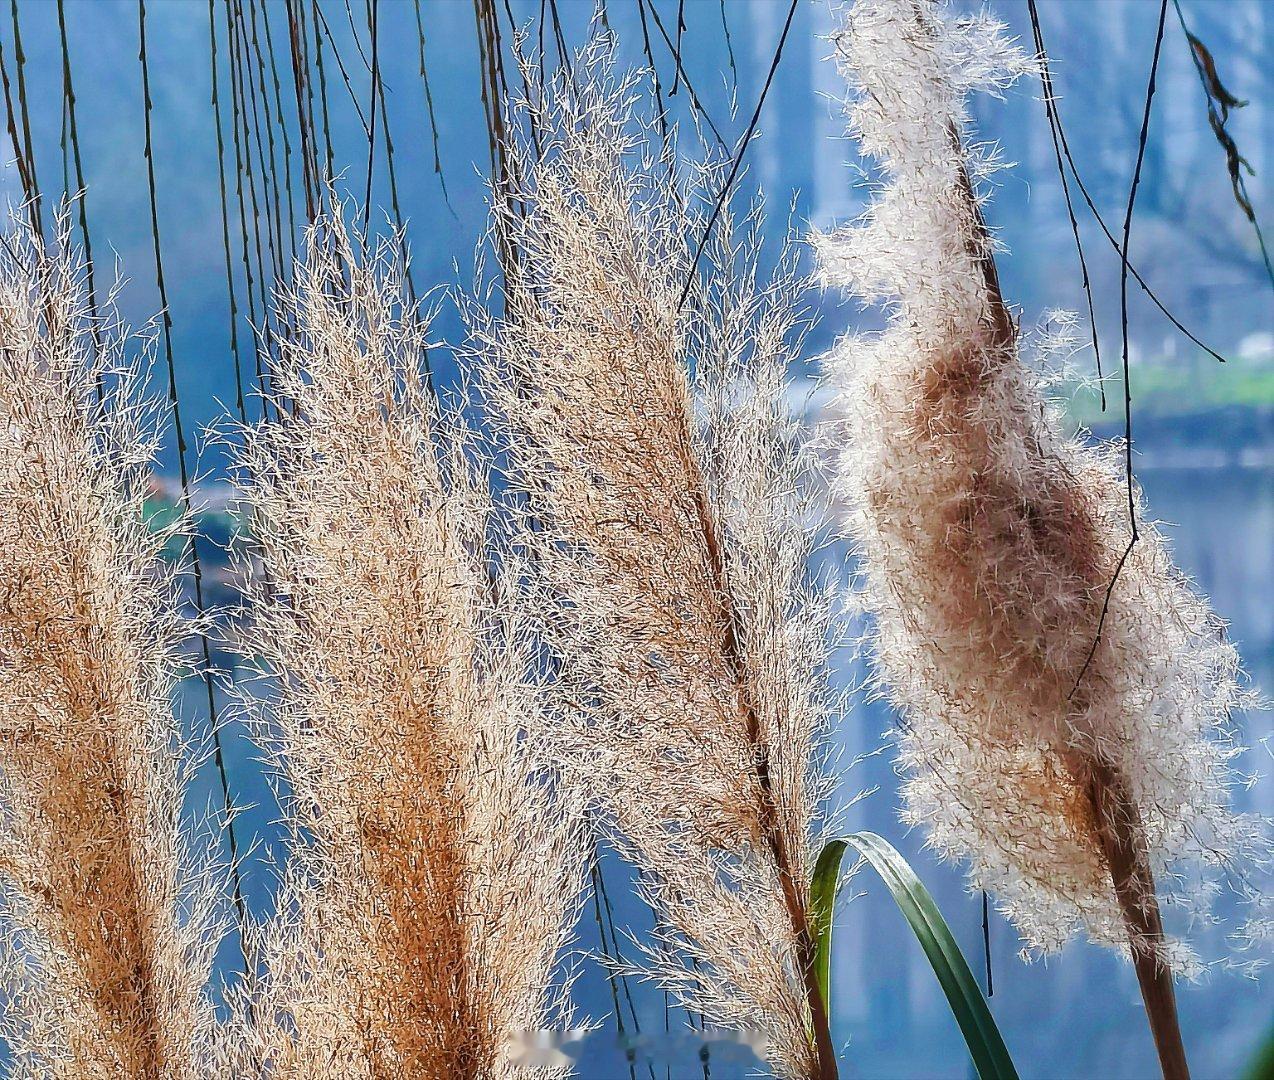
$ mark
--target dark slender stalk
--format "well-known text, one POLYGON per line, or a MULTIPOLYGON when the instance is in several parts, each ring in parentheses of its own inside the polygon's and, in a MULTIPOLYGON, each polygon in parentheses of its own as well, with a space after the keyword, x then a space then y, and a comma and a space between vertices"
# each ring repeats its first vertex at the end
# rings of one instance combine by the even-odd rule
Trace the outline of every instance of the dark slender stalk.
POLYGON ((311 14, 314 27, 315 57, 315 67, 319 77, 319 90, 326 162, 326 172, 323 178, 325 183, 329 183, 334 175, 334 157, 329 110, 329 101, 325 66, 323 62, 323 50, 319 24, 321 13, 318 8, 318 0, 313 0, 311 7, 311 14))
MULTIPOLYGON (((615 927, 614 914, 600 861, 600 851, 595 844, 594 859, 594 868, 596 872, 594 886, 601 899, 605 916, 605 920, 610 932, 610 946, 606 955, 613 958, 615 963, 623 965, 623 958, 615 927)), ((619 975, 619 983, 628 1006, 631 1021, 635 1035, 641 1036, 641 1024, 631 994, 627 975, 619 975)), ((617 1026, 622 1039, 624 1031, 621 1018, 617 1018, 617 1026)), ((648 1063, 647 1068, 652 1080, 655 1080, 652 1064, 648 1063)), ((632 1059, 630 1055, 630 1069, 632 1059)))
POLYGON ((1172 0, 1183 33, 1187 39, 1194 65, 1203 89, 1210 125, 1226 154, 1228 169, 1236 201, 1253 228, 1268 279, 1274 288, 1274 265, 1243 175, 1244 167, 1251 174, 1253 170, 1248 162, 1241 156, 1233 139, 1226 128, 1229 108, 1242 106, 1247 103, 1225 98, 1210 57, 1202 43, 1188 28, 1180 0, 1172 0))
POLYGON ((303 151, 312 187, 313 208, 307 205, 307 220, 313 222, 323 202, 323 186, 318 156, 318 134, 314 104, 314 84, 311 74, 309 30, 303 0, 287 0, 289 16, 289 35, 295 35, 299 67, 293 78, 299 77, 305 93, 303 110, 297 105, 302 114, 298 122, 304 136, 308 136, 308 152, 303 144, 303 151))
POLYGON ((328 38, 328 42, 352 103, 357 113, 365 134, 370 140, 371 134, 368 118, 364 114, 329 25, 320 5, 316 0, 313 9, 317 16, 323 31, 328 38))
POLYGON ((427 114, 430 128, 434 161, 434 172, 438 176, 444 200, 453 217, 457 216, 451 203, 441 162, 439 135, 434 106, 432 90, 426 66, 426 42, 420 0, 414 0, 414 5, 419 48, 419 73, 423 85, 427 114))
POLYGON ((37 232, 43 235, 42 199, 38 181, 38 172, 33 147, 33 139, 28 107, 25 74, 25 54, 22 43, 17 0, 11 0, 11 11, 18 96, 23 132, 23 146, 32 187, 32 191, 30 197, 33 201, 37 232))
MULTIPOLYGON (((389 182, 393 215, 400 241, 404 246, 402 250, 403 271, 410 302, 415 303, 417 296, 408 253, 406 249, 406 222, 401 210, 394 152, 394 145, 383 79, 376 78, 373 83, 377 92, 377 99, 385 145, 387 174, 389 182)), ((421 349, 421 363, 427 384, 433 390, 433 380, 428 347, 421 349)), ((369 23, 375 17, 371 7, 373 0, 369 0, 369 23)), ((373 47, 373 58, 377 54, 373 47)))
MULTIPOLYGON (((269 177, 274 191, 270 198, 273 211, 274 235, 277 240, 277 256, 272 250, 276 287, 289 281, 296 258, 297 226, 292 189, 291 166, 291 146, 282 101, 282 93, 273 46, 268 3, 249 0, 252 43, 257 62, 258 80, 269 155, 269 177), (283 157, 282 197, 274 132, 276 125, 281 133, 283 157), (273 106, 266 77, 268 68, 273 86, 273 106), (287 209, 287 230, 283 228, 282 212, 285 201, 287 209), (261 12, 262 34, 258 33, 258 6, 261 12), (261 44, 262 35, 265 43, 264 51, 261 44)), ((273 313, 275 325, 272 333, 267 326, 266 343, 273 353, 277 349, 279 339, 291 334, 290 315, 284 314, 285 325, 279 325, 279 311, 272 304, 266 308, 267 320, 273 313)), ((275 400, 276 410, 286 406, 275 400)))
MULTIPOLYGON (((514 42, 516 65, 520 75, 524 100, 530 103, 534 100, 530 83, 526 71, 526 64, 524 58, 518 49, 516 24, 512 8, 511 0, 504 0, 504 8, 510 34, 513 38, 514 42)), ((543 155, 543 149, 540 140, 537 125, 533 123, 528 125, 536 162, 542 161, 543 155)), ((542 93, 542 86, 537 89, 542 93)))
POLYGON ((1036 55, 1040 68, 1044 103, 1065 203, 1081 270, 1082 284, 1086 299, 1100 396, 1101 412, 1105 412, 1107 403, 1090 277, 1073 204, 1059 137, 1060 123, 1056 110, 1052 80, 1048 57, 1044 47, 1036 0, 1028 0, 1028 9, 1032 25, 1036 55))
POLYGON ((307 220, 311 225, 315 220, 318 212, 319 194, 318 168, 313 128, 312 93, 308 78, 308 63, 305 53, 304 31, 294 7, 295 0, 286 0, 286 11, 288 22, 290 56, 296 102, 298 129, 301 146, 302 174, 307 220))
POLYGON ((228 16, 232 30, 232 44, 235 61, 233 69, 237 90, 240 122, 242 126, 242 166, 245 172, 252 209, 253 237, 257 263, 257 283, 263 323, 268 323, 269 309, 267 282, 269 277, 264 256, 267 251, 271 257, 271 266, 277 268, 277 256, 274 248, 268 207, 270 199, 258 110, 250 72, 250 48, 240 0, 226 0, 228 16), (253 142, 256 146, 257 170, 253 167, 253 142), (266 245, 262 244, 262 219, 265 223, 266 245), (260 182, 260 200, 258 200, 258 178, 260 182))
MULTIPOLYGON (((247 204, 249 196, 244 189, 244 172, 251 179, 251 166, 243 147, 246 137, 246 124, 241 103, 242 80, 238 70, 235 25, 229 0, 225 0, 224 8, 226 19, 232 112, 232 126, 235 157, 235 181, 242 259, 249 324, 255 328, 257 324, 256 300, 254 291, 255 281, 252 267, 247 216, 247 204)), ((253 350, 256 382, 259 390, 264 388, 264 374, 259 350, 253 350)), ((258 229, 256 245, 258 268, 261 264, 259 236, 258 229)), ((250 195, 255 210, 255 190, 251 190, 250 195)), ((266 404, 262 397, 262 414, 264 419, 266 404)))
MULTIPOLYGON (((169 404, 176 438, 182 508, 187 518, 192 516, 189 476, 186 461, 187 450, 181 413, 171 332, 172 320, 163 267, 154 163, 151 117, 152 107, 147 49, 145 0, 138 0, 139 59, 141 67, 145 145, 150 215, 157 288, 161 306, 161 336, 168 377, 169 404)), ((251 979, 254 973, 250 960, 246 933, 247 917, 240 872, 240 850, 233 815, 233 803, 223 749, 214 690, 209 640, 201 626, 199 634, 203 681, 205 685, 214 763, 219 778, 224 808, 233 898, 239 922, 239 943, 244 965, 245 978, 251 979)), ((196 536, 197 530, 192 523, 185 542, 192 573, 193 599, 196 616, 201 619, 205 610, 201 561, 196 536)))
POLYGON ((2 78, 6 110, 6 119, 8 132, 15 154, 15 160, 32 229, 39 235, 40 225, 36 212, 35 182, 28 162, 23 152, 14 105, 8 64, 5 59, 2 40, 0 38, 0 78, 2 78))
POLYGON ((981 908, 982 920, 981 924, 985 965, 986 997, 991 998, 994 994, 993 975, 991 953, 989 896, 985 889, 981 891, 981 908))
MULTIPOLYGON (((718 146, 723 149, 728 145, 697 95, 682 62, 679 45, 674 42, 666 30, 659 15, 657 7, 652 0, 646 0, 649 13, 674 60, 676 73, 675 77, 686 89, 693 109, 707 124, 717 141, 718 146)), ((674 92, 670 90, 669 97, 674 92)))
MULTIPOLYGON (((265 40, 265 50, 267 63, 273 82, 275 113, 283 144, 284 176, 284 188, 287 204, 289 267, 296 257, 297 222, 294 209, 291 160, 292 156, 292 147, 282 100, 282 92, 272 35, 269 3, 263 3, 261 9, 265 40)), ((253 18, 255 27, 256 11, 254 3, 253 18)), ((298 114, 298 124, 302 120, 298 114)))
POLYGON ((242 364, 238 336, 238 308, 230 243, 228 201, 225 177, 225 156, 219 88, 218 59, 215 13, 215 0, 208 0, 208 8, 211 66, 211 102, 213 107, 216 138, 222 231, 229 311, 229 334, 234 366, 236 406, 241 422, 247 424, 247 413, 243 390, 242 364))
POLYGON ((62 108, 60 112, 60 143, 62 167, 62 188, 64 198, 70 199, 72 193, 70 180, 69 137, 68 127, 69 123, 64 82, 62 108))
POLYGON ((373 184, 377 121, 377 102, 380 91, 379 40, 378 28, 379 0, 369 0, 368 17, 371 56, 370 69, 370 90, 368 148, 363 231, 366 236, 369 230, 373 184))
POLYGON ((370 73, 372 64, 363 48, 358 29, 353 16, 350 0, 343 0, 343 5, 353 42, 365 69, 370 73))
POLYGON ((642 32, 644 52, 650 69, 657 110, 657 118, 661 133, 661 141, 666 155, 669 151, 669 131, 666 107, 662 95, 661 84, 651 45, 646 10, 645 0, 637 0, 637 6, 642 32))
MULTIPOLYGON (((257 91, 252 93, 249 79, 250 94, 263 190, 268 210, 266 217, 269 248, 275 281, 280 283, 286 279, 287 269, 284 264, 284 233, 281 214, 283 199, 280 197, 273 115, 265 75, 265 61, 258 34, 256 0, 249 0, 249 14, 245 26, 245 42, 249 42, 256 59, 257 91), (257 103, 258 93, 260 98, 260 110, 257 103)), ((241 4, 238 12, 243 20, 241 4)))
POLYGON ((628 1066, 630 1080, 635 1080, 635 1065, 626 1039, 626 1024, 620 1002, 618 985, 614 969, 614 957, 611 951, 604 924, 600 887, 600 868, 598 854, 595 847, 593 860, 590 869, 590 878, 594 912, 603 959, 603 965, 606 971, 619 1038, 629 1053, 628 1066))
MULTIPOLYGON (((492 186, 500 202, 512 205, 514 187, 504 108, 507 98, 507 85, 502 93, 502 70, 499 58, 501 42, 498 19, 491 0, 474 0, 475 23, 479 47, 480 81, 480 95, 487 124, 492 186)), ((502 224, 497 222, 496 242, 499 248, 503 270, 507 277, 519 263, 519 255, 502 224)), ((520 210, 520 204, 514 208, 520 210)))
POLYGON ((559 67, 566 71, 573 89, 578 93, 578 84, 575 76, 571 53, 566 42, 561 23, 561 19, 556 0, 549 0, 549 8, 559 59, 559 67))
MULTIPOLYGON (((251 57, 247 26, 239 0, 234 0, 231 24, 234 30, 232 39, 237 63, 234 67, 243 132, 243 149, 242 164, 245 168, 252 207, 253 234, 257 266, 257 283, 260 317, 261 348, 254 350, 257 381, 261 392, 263 417, 269 415, 271 401, 268 373, 261 359, 262 348, 267 354, 274 355, 274 337, 271 318, 272 307, 269 291, 269 280, 280 278, 282 273, 269 210, 271 199, 259 110, 252 85, 250 69, 251 57), (255 141, 260 174, 260 203, 258 199, 258 178, 253 169, 252 145, 255 141), (265 251, 269 256, 269 271, 263 254, 261 222, 265 219, 265 251), (265 210, 261 211, 261 203, 265 203, 265 210)), ((277 420, 278 406, 276 402, 274 407, 277 420)), ((275 198, 274 205, 277 212, 278 203, 275 198)))
MULTIPOLYGON (((57 6, 63 70, 63 88, 69 137, 76 178, 78 215, 85 255, 86 280, 89 292, 90 308, 93 317, 92 334, 95 345, 100 345, 98 325, 99 310, 95 280, 95 269, 87 213, 87 185, 85 180, 78 131, 76 104, 64 10, 64 0, 58 0, 57 6)), ((96 389, 99 403, 103 396, 102 376, 99 372, 96 389)))
MULTIPOLYGON (((1056 130, 1068 169, 1090 212, 1113 249, 1120 253, 1120 243, 1104 219, 1081 176, 1071 151, 1055 98, 1052 98, 1053 112, 1057 121, 1056 130)), ((1219 362, 1224 363, 1226 358, 1205 343, 1184 326, 1151 288, 1130 259, 1123 259, 1129 273, 1148 298, 1180 333, 1219 362)), ((1039 37, 1041 51, 1043 48, 1042 31, 1039 37)), ((1047 63, 1047 53, 1043 52, 1044 62, 1047 63)))
POLYGON ((702 255, 739 172, 744 156, 758 125, 762 110, 781 60, 783 49, 793 22, 799 0, 792 0, 767 76, 747 129, 739 145, 730 170, 715 203, 703 233, 698 243, 678 304, 679 309, 684 305, 694 282, 702 255))
POLYGON ((1139 538, 1136 508, 1133 466, 1133 443, 1130 374, 1130 349, 1128 303, 1129 248, 1134 210, 1148 138, 1153 100, 1156 92, 1157 75, 1167 11, 1167 0, 1162 0, 1138 143, 1138 150, 1125 211, 1122 241, 1120 245, 1121 263, 1120 291, 1121 333, 1121 358, 1124 388, 1124 408, 1125 430, 1124 451, 1127 507, 1129 516, 1130 538, 1107 587, 1092 646, 1068 699, 1073 698, 1090 666, 1100 643, 1114 588, 1139 538))
POLYGON ((1136 514, 1133 468, 1133 442, 1131 405, 1128 288, 1128 257, 1136 198, 1140 184, 1157 81, 1157 76, 1166 20, 1167 0, 1162 0, 1146 94, 1135 165, 1126 206, 1120 250, 1121 258, 1120 292, 1121 352, 1124 386, 1125 440, 1125 457, 1129 521, 1133 544, 1139 538, 1136 514))
POLYGON ((685 5, 684 0, 678 0, 676 19, 676 31, 675 44, 673 51, 676 64, 676 71, 673 85, 669 92, 669 96, 676 96, 681 74, 681 60, 683 36, 686 28, 685 17, 685 5))
POLYGON ((546 53, 544 37, 544 30, 546 23, 547 0, 540 0, 537 27, 537 53, 538 79, 540 87, 545 85, 545 71, 546 53))
POLYGON ((726 14, 726 0, 720 0, 719 8, 720 12, 720 17, 726 45, 731 73, 731 81, 732 87, 737 89, 738 77, 730 29, 726 14))

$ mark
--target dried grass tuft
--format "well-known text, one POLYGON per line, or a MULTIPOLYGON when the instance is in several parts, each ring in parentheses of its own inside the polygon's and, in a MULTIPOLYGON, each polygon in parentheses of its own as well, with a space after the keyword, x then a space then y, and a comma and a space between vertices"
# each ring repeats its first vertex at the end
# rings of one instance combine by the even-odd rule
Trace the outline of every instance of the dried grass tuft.
POLYGON ((758 281, 758 221, 723 222, 687 306, 678 304, 704 220, 670 176, 670 162, 645 156, 658 139, 639 119, 647 93, 638 78, 616 76, 608 46, 597 43, 521 117, 538 138, 510 138, 512 193, 497 208, 496 232, 505 245, 504 317, 477 329, 483 384, 507 435, 513 484, 524 493, 532 524, 525 539, 541 592, 535 601, 571 700, 554 748, 559 761, 589 784, 661 923, 642 968, 710 1023, 765 1032, 773 1065, 783 1076, 817 1076, 831 1061, 831 1044, 812 983, 807 891, 823 790, 819 739, 829 710, 823 680, 827 651, 825 607, 806 575, 818 504, 810 479, 811 462, 790 411, 787 369, 800 347, 799 283, 788 265, 769 282, 758 281))
POLYGON ((834 41, 851 89, 850 130, 883 170, 884 182, 861 223, 816 240, 826 281, 891 305, 889 327, 880 335, 844 339, 827 360, 843 424, 836 481, 861 562, 861 600, 876 624, 872 644, 881 687, 901 713, 900 752, 907 773, 905 820, 924 826, 937 852, 969 861, 974 885, 991 890, 1033 948, 1054 951, 1081 928, 1094 940, 1185 971, 1197 970, 1187 948, 1163 938, 1156 896, 1201 911, 1214 891, 1208 877, 1238 867, 1260 843, 1259 824, 1229 808, 1236 743, 1229 716, 1245 702, 1237 654, 1207 602, 1172 565, 1166 541, 1136 498, 1140 538, 1129 552, 1128 492, 1114 448, 1098 449, 1066 436, 1023 352, 1016 321, 1001 295, 994 262, 996 244, 982 221, 978 184, 995 166, 966 142, 968 92, 1000 89, 1029 65, 990 19, 957 17, 939 3, 859 0, 834 41))
POLYGON ((288 789, 288 820, 298 837, 275 917, 258 942, 265 970, 244 1052, 278 1076, 514 1077, 525 1072, 507 1053, 519 1032, 544 1027, 565 1008, 550 988, 560 951, 570 938, 585 866, 579 808, 568 788, 545 777, 538 754, 545 708, 527 621, 507 586, 513 565, 491 575, 486 564, 489 500, 459 424, 441 420, 420 363, 428 323, 403 297, 403 273, 387 245, 370 254, 356 249, 338 217, 312 227, 294 289, 281 298, 278 324, 296 328, 269 373, 280 420, 246 430, 242 461, 251 545, 260 560, 240 648, 258 667, 268 703, 256 718, 288 789))
POLYGON ((208 1076, 216 1019, 204 991, 224 911, 211 867, 195 859, 181 822, 182 791, 192 767, 192 748, 172 710, 183 641, 192 629, 179 615, 178 567, 163 557, 164 547, 185 522, 159 528, 148 525, 145 505, 162 412, 145 391, 126 331, 90 318, 82 265, 68 248, 65 215, 51 251, 23 225, 12 223, 0 246, 0 623, 0 747, 0 874, 4 930, 0 951, 0 1032, 9 1047, 14 1075, 119 1078, 208 1076))

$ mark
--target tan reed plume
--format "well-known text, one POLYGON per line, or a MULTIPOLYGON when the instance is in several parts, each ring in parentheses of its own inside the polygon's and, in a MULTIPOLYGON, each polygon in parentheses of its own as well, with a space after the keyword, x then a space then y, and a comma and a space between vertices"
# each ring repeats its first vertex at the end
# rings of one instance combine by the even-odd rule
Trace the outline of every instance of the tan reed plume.
POLYGON ((208 1076, 216 1020, 204 992, 223 913, 210 867, 194 859, 181 823, 183 788, 192 766, 191 748, 170 705, 189 627, 179 615, 178 568, 162 556, 182 521, 165 528, 148 527, 145 505, 162 414, 156 400, 146 395, 124 331, 91 318, 81 265, 69 249, 64 214, 52 249, 14 220, 0 242, 0 749, 0 920, 0 1033, 9 1045, 13 1075, 118 1078, 208 1076))
POLYGON ((1212 891, 1200 869, 1230 867, 1259 841, 1259 827, 1228 807, 1234 742, 1228 716, 1242 700, 1237 656, 1204 598, 1173 568, 1163 535, 1139 516, 1140 540, 1129 549, 1129 494, 1115 454, 1066 437, 1025 361, 1017 323, 1000 292, 992 237, 983 223, 977 185, 994 165, 966 143, 968 92, 1000 89, 1029 64, 987 17, 961 18, 930 0, 859 0, 834 41, 851 89, 850 129, 886 179, 861 223, 817 240, 826 281, 891 305, 885 332, 841 341, 827 362, 844 423, 836 477, 861 562, 862 600, 876 622, 872 644, 880 682, 899 711, 908 821, 923 825, 940 854, 968 859, 974 884, 991 890, 1032 947, 1056 950, 1081 926, 1096 941, 1131 951, 1166 1074, 1185 1075, 1170 969, 1190 969, 1190 952, 1164 937, 1156 888, 1175 904, 1203 903, 1212 891))
POLYGON ((443 424, 421 365, 427 322, 403 297, 403 276, 388 244, 365 254, 335 216, 313 226, 293 289, 280 298, 279 324, 295 328, 269 371, 279 419, 244 431, 244 505, 252 549, 259 560, 240 648, 260 666, 260 726, 287 789, 288 818, 297 840, 274 918, 258 941, 264 971, 244 1052, 275 1076, 489 1078, 524 1075, 514 1053, 519 1035, 565 1017, 552 978, 576 918, 585 862, 579 809, 564 786, 546 779, 535 757, 545 708, 524 615, 510 597, 505 574, 488 575, 488 498, 457 423, 443 424))
POLYGON ((739 235, 724 221, 702 281, 682 311, 678 304, 704 218, 685 210, 666 161, 644 159, 652 133, 636 119, 647 92, 639 78, 616 76, 608 46, 596 42, 578 60, 573 82, 557 81, 526 115, 538 139, 513 138, 508 148, 514 191, 498 207, 496 229, 515 256, 504 267, 504 316, 478 332, 485 390, 505 424, 514 482, 526 495, 533 524, 527 539, 543 593, 537 604, 576 709, 557 732, 558 759, 590 786, 624 853, 634 862, 660 925, 642 968, 712 1025, 764 1032, 773 1068, 786 1077, 832 1076, 834 1054, 811 967, 808 885, 821 796, 818 739, 827 711, 822 679, 827 651, 823 607, 806 582, 807 518, 815 513, 806 454, 787 406, 787 369, 803 334, 790 272, 758 282, 756 232, 739 235))

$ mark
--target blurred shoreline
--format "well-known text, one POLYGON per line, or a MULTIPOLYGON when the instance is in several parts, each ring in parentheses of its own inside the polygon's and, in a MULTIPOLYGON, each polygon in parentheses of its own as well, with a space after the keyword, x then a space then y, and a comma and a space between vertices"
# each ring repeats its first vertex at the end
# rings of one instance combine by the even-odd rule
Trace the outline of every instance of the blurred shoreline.
MULTIPOLYGON (((1167 414, 1133 414, 1134 468, 1200 470, 1239 469, 1274 469, 1274 406, 1229 405, 1167 414)), ((1093 438, 1105 441, 1124 439, 1125 430, 1119 406, 1111 404, 1107 416, 1086 426, 1093 438)))

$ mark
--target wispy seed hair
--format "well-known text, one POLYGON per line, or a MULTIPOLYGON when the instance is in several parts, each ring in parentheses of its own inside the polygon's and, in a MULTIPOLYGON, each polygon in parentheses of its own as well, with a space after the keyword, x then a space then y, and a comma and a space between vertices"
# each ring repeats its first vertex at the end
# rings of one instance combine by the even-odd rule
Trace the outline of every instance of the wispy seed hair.
POLYGON ((999 91, 1029 64, 991 19, 956 17, 944 4, 860 0, 835 38, 838 59, 851 87, 850 128, 885 179, 861 222, 816 240, 825 280, 868 300, 889 301, 889 326, 883 333, 841 340, 827 360, 843 434, 835 478, 861 563, 861 598, 876 627, 871 642, 880 686, 898 710, 907 820, 924 826, 937 852, 968 860, 974 885, 992 890, 1032 947, 1054 951, 1081 927, 1095 941, 1126 949, 1130 921, 1147 923, 1132 941, 1188 968, 1189 952, 1151 940, 1158 915, 1152 872, 1166 901, 1200 907, 1212 895, 1205 871, 1239 867, 1259 842, 1257 823, 1230 810, 1236 744, 1230 716, 1245 700, 1237 653, 1207 602, 1173 566, 1165 540, 1134 491, 1140 538, 1129 551, 1128 491, 1113 448, 1101 449, 1068 437, 1021 352, 1017 323, 1001 295, 978 189, 993 163, 967 141, 969 91, 999 91), (1126 891, 1111 886, 1126 875, 1111 861, 1135 864, 1126 891))
POLYGON ((706 215, 676 180, 643 114, 649 93, 639 77, 616 74, 608 45, 597 41, 579 58, 573 79, 547 87, 522 118, 538 136, 510 139, 512 193, 497 208, 496 234, 506 243, 504 316, 478 330, 483 387, 508 439, 512 485, 523 493, 531 522, 526 541, 542 595, 537 604, 571 701, 556 739, 558 758, 589 784, 622 849, 635 864, 660 925, 642 968, 710 1024, 764 1031, 774 1067, 785 1077, 815 1074, 806 973, 808 885, 824 787, 820 738, 827 719, 825 606, 806 573, 818 512, 810 459, 788 406, 788 367, 800 346, 805 325, 790 264, 767 282, 758 269, 759 221, 748 219, 738 233, 726 214, 685 306, 678 305, 706 215))

